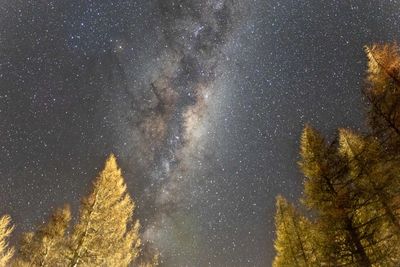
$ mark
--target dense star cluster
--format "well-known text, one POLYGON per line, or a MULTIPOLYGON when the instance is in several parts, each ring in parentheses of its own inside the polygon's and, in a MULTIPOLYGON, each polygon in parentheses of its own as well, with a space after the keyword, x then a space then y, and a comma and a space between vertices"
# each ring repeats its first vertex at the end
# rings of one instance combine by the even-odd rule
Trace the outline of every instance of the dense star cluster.
POLYGON ((400 1, 342 1, 188 0, 149 0, 91 1, 74 0, 12 1, 0 0, 0 187, 1 213, 9 213, 17 226, 16 233, 32 228, 45 219, 53 208, 70 201, 75 209, 89 182, 97 173, 109 152, 117 154, 130 191, 137 202, 144 240, 161 252, 161 266, 270 266, 273 254, 275 196, 280 193, 291 199, 300 195, 301 181, 296 164, 300 131, 308 121, 328 136, 338 127, 362 128, 360 92, 363 85, 365 62, 362 48, 365 44, 396 41, 400 12, 400 1))

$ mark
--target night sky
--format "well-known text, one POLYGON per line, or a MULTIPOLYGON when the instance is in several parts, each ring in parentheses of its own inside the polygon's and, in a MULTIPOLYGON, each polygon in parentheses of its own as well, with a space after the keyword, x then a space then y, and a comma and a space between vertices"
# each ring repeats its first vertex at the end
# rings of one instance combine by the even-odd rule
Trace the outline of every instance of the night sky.
POLYGON ((337 127, 364 128, 364 107, 360 93, 363 86, 366 63, 362 45, 399 40, 400 1, 332 0, 293 1, 247 0, 67 0, 0 0, 0 189, 1 213, 10 213, 17 226, 16 234, 29 229, 46 219, 53 208, 67 202, 76 207, 111 151, 116 154, 130 190, 138 204, 137 215, 142 224, 143 237, 161 252, 162 266, 270 266, 273 256, 275 197, 280 193, 294 201, 300 194, 302 177, 297 168, 299 136, 305 123, 310 123, 325 134, 332 135, 337 127))

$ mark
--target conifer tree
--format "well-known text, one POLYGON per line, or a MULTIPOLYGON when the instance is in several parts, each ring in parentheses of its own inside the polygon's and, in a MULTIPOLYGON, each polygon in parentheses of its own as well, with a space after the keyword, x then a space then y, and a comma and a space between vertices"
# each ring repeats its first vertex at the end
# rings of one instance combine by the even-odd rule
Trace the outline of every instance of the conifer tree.
POLYGON ((37 232, 32 232, 24 233, 22 239, 18 252, 18 257, 13 265, 18 266, 65 266, 67 262, 65 257, 66 249, 66 237, 65 235, 71 219, 71 214, 69 206, 66 205, 62 208, 56 210, 52 215, 48 223, 45 224, 40 227, 37 232))
POLYGON ((127 266, 136 259, 140 251, 139 222, 132 219, 135 204, 129 195, 120 169, 117 165, 116 159, 114 155, 110 155, 105 164, 105 166, 93 183, 91 192, 82 200, 77 224, 74 226, 69 246, 68 257, 69 261, 68 266, 127 266))
POLYGON ((345 161, 337 151, 336 143, 327 145, 321 135, 307 125, 303 133, 301 141, 301 157, 300 166, 306 178, 304 183, 305 189, 305 193, 304 202, 306 206, 316 211, 318 215, 318 222, 325 236, 326 243, 319 248, 326 251, 324 254, 329 256, 328 261, 340 264, 351 264, 354 266, 372 266, 372 264, 364 242, 367 237, 361 230, 356 210, 354 209, 356 196, 352 186, 353 178, 348 173, 348 167, 345 161))
POLYGON ((387 150, 399 156, 400 142, 400 58, 399 47, 395 44, 389 45, 374 45, 365 49, 368 59, 368 77, 367 75, 368 86, 364 92, 366 97, 369 102, 370 106, 368 115, 370 124, 374 135, 378 137, 387 150))
MULTIPOLYGON (((398 44, 389 44, 385 45, 375 45, 365 48, 368 59, 368 77, 367 75, 368 86, 364 93, 369 103, 369 111, 368 116, 373 135, 379 144, 379 153, 376 153, 378 159, 370 171, 370 187, 375 193, 379 199, 380 204, 385 213, 385 217, 389 233, 395 236, 399 243, 400 233, 400 176, 398 175, 400 166, 400 52, 398 44)), ((397 266, 400 265, 400 250, 399 246, 395 246, 397 253, 393 252, 391 258, 395 258, 397 266)))
POLYGON ((8 240, 14 228, 11 224, 11 220, 10 216, 6 215, 5 215, 0 218, 0 267, 8 266, 8 265, 14 254, 14 249, 9 247, 8 240))
POLYGON ((312 223, 286 202, 278 197, 276 218, 277 238, 275 242, 277 253, 274 264, 278 266, 313 266, 313 262, 319 262, 319 266, 394 266, 400 266, 400 116, 400 49, 395 45, 376 45, 366 48, 368 60, 368 86, 364 93, 369 103, 369 111, 368 115, 371 132, 361 135, 342 128, 332 143, 328 144, 320 134, 307 125, 301 137, 301 158, 299 165, 305 177, 302 202, 310 211, 314 218, 312 223), (300 223, 290 223, 290 217, 300 222, 305 220, 307 227, 302 227, 300 223), (304 255, 314 255, 314 257, 304 257, 304 255), (295 235, 298 231, 302 235, 295 235))
POLYGON ((356 211, 355 216, 358 221, 358 229, 368 237, 366 241, 370 257, 375 264, 384 264, 384 266, 396 266, 400 263, 399 256, 400 249, 398 245, 400 242, 400 226, 395 203, 398 194, 392 190, 398 186, 396 179, 397 175, 392 175, 399 173, 399 166, 392 161, 386 159, 380 150, 381 146, 375 137, 366 137, 353 133, 352 131, 341 129, 339 139, 340 146, 339 150, 343 157, 347 159, 348 172, 352 182, 351 185, 354 192, 353 206, 356 211))
POLYGON ((312 226, 311 222, 297 212, 294 206, 289 203, 286 199, 281 196, 278 196, 276 202, 277 211, 275 216, 276 234, 275 247, 277 254, 273 263, 273 267, 280 267, 291 266, 295 267, 308 266, 318 266, 317 261, 318 257, 315 245, 313 242, 315 237, 312 232, 312 226))

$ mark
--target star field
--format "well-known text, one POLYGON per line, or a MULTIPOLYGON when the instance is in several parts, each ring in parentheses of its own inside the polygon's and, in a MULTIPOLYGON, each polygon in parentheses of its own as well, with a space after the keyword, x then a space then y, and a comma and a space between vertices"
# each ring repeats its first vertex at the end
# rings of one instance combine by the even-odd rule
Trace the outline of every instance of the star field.
POLYGON ((275 196, 281 194, 293 199, 301 194, 301 176, 297 168, 298 140, 304 123, 310 123, 327 135, 332 135, 337 127, 364 128, 362 117, 364 109, 361 97, 366 61, 362 50, 365 44, 395 41, 399 39, 397 29, 400 22, 400 1, 274 1, 208 0, 200 1, 160 0, 82 1, 76 0, 4 1, 0 2, 0 187, 1 213, 9 213, 17 225, 16 234, 31 228, 46 218, 53 208, 68 202, 75 208, 110 152, 116 153, 131 192, 138 204, 137 214, 142 224, 143 237, 161 252, 161 266, 270 266, 273 256, 275 196))

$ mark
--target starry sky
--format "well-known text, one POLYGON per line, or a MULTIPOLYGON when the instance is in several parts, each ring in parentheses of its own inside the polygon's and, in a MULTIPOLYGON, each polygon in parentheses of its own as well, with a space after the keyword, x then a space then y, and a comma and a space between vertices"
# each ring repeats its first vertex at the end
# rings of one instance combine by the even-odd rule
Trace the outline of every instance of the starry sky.
POLYGON ((310 123, 327 135, 332 135, 337 127, 364 128, 364 107, 360 94, 363 85, 366 63, 362 45, 399 40, 400 1, 332 0, 291 1, 287 0, 121 0, 115 1, 93 0, 0 0, 0 197, 2 213, 10 213, 17 226, 16 233, 30 229, 47 218, 52 209, 68 202, 76 208, 109 153, 115 153, 123 170, 128 186, 138 205, 136 214, 142 223, 143 239, 161 252, 162 266, 270 266, 273 256, 275 197, 279 193, 293 200, 301 194, 301 177, 297 167, 299 135, 305 123, 310 123))

